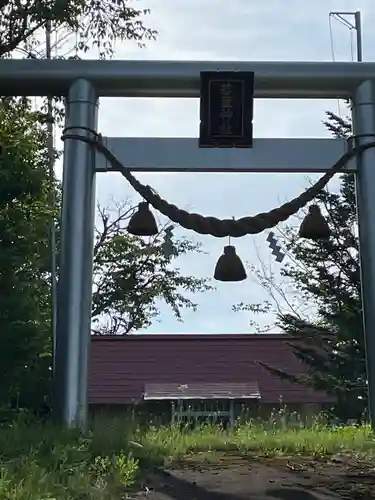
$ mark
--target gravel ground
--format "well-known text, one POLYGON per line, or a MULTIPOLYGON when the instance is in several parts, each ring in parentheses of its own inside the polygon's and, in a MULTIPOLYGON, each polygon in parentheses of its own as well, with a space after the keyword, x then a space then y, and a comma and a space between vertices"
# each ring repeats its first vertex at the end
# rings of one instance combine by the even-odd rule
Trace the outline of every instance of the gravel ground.
POLYGON ((332 500, 336 499, 365 500, 375 499, 375 469, 369 460, 364 461, 351 457, 339 456, 324 460, 316 460, 299 457, 286 457, 278 458, 254 457, 250 458, 221 456, 214 465, 196 457, 192 460, 182 462, 178 467, 155 471, 145 478, 141 490, 132 496, 132 499, 163 500, 264 500, 270 499, 289 500, 332 500))

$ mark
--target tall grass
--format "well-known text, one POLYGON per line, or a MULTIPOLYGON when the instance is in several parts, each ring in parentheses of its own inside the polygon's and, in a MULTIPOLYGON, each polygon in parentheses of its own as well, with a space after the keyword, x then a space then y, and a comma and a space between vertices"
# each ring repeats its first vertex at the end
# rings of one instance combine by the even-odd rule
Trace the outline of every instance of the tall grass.
POLYGON ((317 421, 306 427, 300 422, 281 419, 264 423, 247 422, 228 430, 218 425, 203 425, 192 430, 175 426, 140 426, 135 419, 110 418, 101 417, 94 421, 89 432, 84 435, 76 431, 61 430, 51 425, 26 425, 23 421, 0 428, 0 498, 7 500, 42 500, 62 498, 66 500, 90 499, 95 500, 120 499, 136 482, 142 472, 155 465, 161 466, 188 455, 210 452, 219 452, 245 455, 254 453, 272 455, 286 454, 318 456, 334 453, 347 452, 371 455, 375 452, 375 442, 368 426, 353 426, 329 427, 317 421))

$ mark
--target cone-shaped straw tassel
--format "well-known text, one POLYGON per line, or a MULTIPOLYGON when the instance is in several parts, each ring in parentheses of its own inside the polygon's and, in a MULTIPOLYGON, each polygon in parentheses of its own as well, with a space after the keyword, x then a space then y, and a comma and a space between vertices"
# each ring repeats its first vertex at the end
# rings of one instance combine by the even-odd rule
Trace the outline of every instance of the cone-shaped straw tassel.
POLYGON ((147 202, 142 202, 138 204, 138 209, 131 217, 128 225, 127 230, 130 234, 137 236, 152 236, 158 234, 158 229, 156 221, 154 216, 150 210, 147 202))
POLYGON ((318 205, 310 205, 309 208, 309 212, 302 221, 299 232, 299 236, 303 238, 312 239, 310 240, 328 239, 331 235, 330 229, 328 224, 325 218, 322 214, 318 205))
POLYGON ((244 266, 240 258, 236 253, 236 250, 234 246, 229 245, 224 247, 224 252, 219 258, 216 265, 214 273, 214 279, 225 282, 237 282, 245 280, 247 276, 244 266))

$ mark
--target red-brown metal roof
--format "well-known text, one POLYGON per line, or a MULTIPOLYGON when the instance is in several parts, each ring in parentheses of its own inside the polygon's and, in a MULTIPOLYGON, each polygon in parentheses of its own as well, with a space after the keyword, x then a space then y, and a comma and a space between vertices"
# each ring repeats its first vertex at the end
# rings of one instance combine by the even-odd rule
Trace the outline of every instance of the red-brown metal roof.
POLYGON ((257 382, 239 383, 207 383, 204 382, 200 383, 179 384, 171 383, 145 383, 144 400, 185 400, 189 399, 200 400, 198 399, 206 400, 211 399, 224 400, 233 399, 237 400, 254 399, 260 399, 260 394, 257 382))
POLYGON ((300 403, 322 403, 330 400, 326 395, 299 384, 292 384, 273 375, 258 363, 258 361, 291 374, 304 374, 305 367, 294 354, 289 343, 291 339, 284 334, 233 334, 211 335, 199 334, 191 335, 146 334, 122 336, 92 336, 89 387, 89 404, 121 404, 141 401, 144 396, 146 384, 156 383, 161 384, 189 385, 194 384, 257 384, 262 402, 277 404, 282 400, 285 404, 300 403))

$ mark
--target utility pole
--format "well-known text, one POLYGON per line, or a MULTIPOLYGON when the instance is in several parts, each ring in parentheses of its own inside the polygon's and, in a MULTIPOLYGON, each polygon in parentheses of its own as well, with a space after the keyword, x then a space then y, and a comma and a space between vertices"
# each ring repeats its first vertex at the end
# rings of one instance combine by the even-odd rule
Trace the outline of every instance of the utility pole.
POLYGON ((355 12, 329 12, 329 18, 334 18, 349 29, 350 31, 355 30, 356 32, 356 48, 357 62, 362 62, 363 60, 362 32, 361 18, 361 14, 360 10, 355 12), (355 21, 352 22, 348 21, 347 16, 355 21))
POLYGON ((361 15, 360 11, 356 11, 354 15, 355 15, 355 28, 357 36, 356 38, 357 42, 357 60, 358 62, 362 62, 363 58, 362 41, 362 30, 361 19, 361 15))
MULTIPOLYGON (((55 362, 54 362, 56 347, 56 333, 57 311, 57 275, 56 271, 57 267, 56 250, 56 232, 55 215, 53 214, 50 221, 49 236, 51 271, 51 316, 52 338, 52 369, 54 369, 55 362)), ((54 141, 53 108, 53 96, 47 96, 47 143, 48 161, 49 179, 50 183, 49 190, 49 201, 53 211, 56 207, 55 190, 54 182, 55 180, 54 169, 55 162, 54 141)), ((51 20, 46 23, 45 35, 46 59, 52 60, 52 52, 51 35, 52 29, 51 20)))

